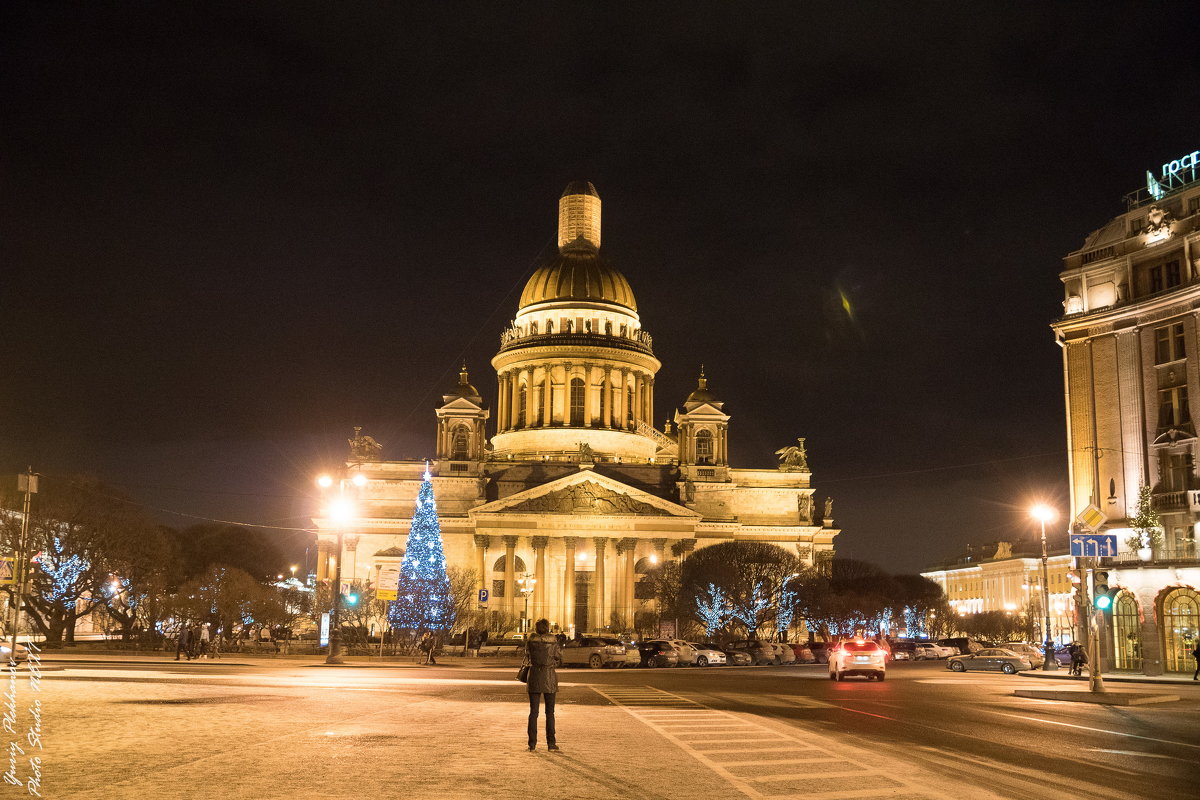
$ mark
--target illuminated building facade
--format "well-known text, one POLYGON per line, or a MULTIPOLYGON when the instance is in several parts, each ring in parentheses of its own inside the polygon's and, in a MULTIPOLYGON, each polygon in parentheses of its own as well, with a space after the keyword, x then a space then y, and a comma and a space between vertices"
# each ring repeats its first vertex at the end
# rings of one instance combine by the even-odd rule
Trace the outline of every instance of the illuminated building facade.
MULTIPOLYGON (((448 565, 474 571, 477 588, 489 592, 488 607, 502 629, 527 612, 567 631, 627 630, 647 605, 638 582, 654 566, 714 543, 737 540, 770 542, 789 549, 810 565, 831 560, 835 530, 829 501, 817 509, 804 444, 781 450, 778 468, 738 469, 728 463, 730 416, 701 371, 696 388, 661 429, 654 426, 655 380, 660 367, 629 281, 601 254, 601 200, 590 182, 569 184, 559 201, 557 252, 530 276, 493 360, 498 390, 494 417, 464 368, 436 411, 437 426, 431 470, 448 565)), ((375 584, 382 569, 399 563, 425 463, 383 460, 375 442, 357 433, 346 469, 368 478, 358 493, 359 518, 344 530, 343 580, 375 584)), ((316 518, 319 533, 318 579, 331 578, 337 529, 331 519, 316 518)))
MULTIPOLYGON (((995 542, 980 548, 975 548, 952 562, 940 565, 920 574, 941 586, 952 610, 961 615, 994 611, 1031 618, 1040 635, 1044 621, 1040 545, 1023 549, 1009 542, 995 542)), ((1047 559, 1051 633, 1056 642, 1065 643, 1073 639, 1073 585, 1071 581, 1071 559, 1062 548, 1052 549, 1047 559)))
POLYGON ((1127 196, 1127 210, 1088 236, 1082 247, 1063 259, 1064 316, 1051 325, 1063 355, 1072 521, 1079 531, 1083 521, 1117 536, 1118 554, 1101 562, 1110 586, 1118 590, 1105 617, 1102 651, 1114 667, 1150 673, 1191 671, 1200 622, 1200 561, 1195 543, 1200 517, 1200 487, 1195 468, 1198 450, 1194 406, 1200 397, 1200 225, 1200 183, 1195 154, 1164 164, 1160 178, 1147 172, 1147 189, 1127 196), (1131 527, 1142 486, 1150 487, 1162 534, 1139 547, 1131 527))

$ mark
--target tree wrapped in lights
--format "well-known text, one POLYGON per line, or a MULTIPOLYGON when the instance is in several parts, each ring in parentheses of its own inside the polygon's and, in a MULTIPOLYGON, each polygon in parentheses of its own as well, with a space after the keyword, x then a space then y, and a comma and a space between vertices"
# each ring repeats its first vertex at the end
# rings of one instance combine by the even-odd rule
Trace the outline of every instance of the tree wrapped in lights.
POLYGON ((730 600, 724 591, 714 584, 710 583, 706 587, 698 591, 695 599, 696 613, 701 622, 705 625, 707 633, 711 637, 727 628, 734 618, 730 600))
POLYGON ((427 465, 417 500, 399 576, 397 599, 390 604, 388 619, 393 628, 417 631, 435 631, 448 630, 454 623, 454 604, 447 572, 440 528, 429 470, 427 465))

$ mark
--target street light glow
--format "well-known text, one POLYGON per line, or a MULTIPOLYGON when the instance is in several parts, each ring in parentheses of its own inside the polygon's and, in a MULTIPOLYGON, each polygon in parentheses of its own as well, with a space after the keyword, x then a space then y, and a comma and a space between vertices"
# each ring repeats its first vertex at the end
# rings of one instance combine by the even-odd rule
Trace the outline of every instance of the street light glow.
POLYGON ((1030 510, 1030 514, 1036 519, 1044 523, 1051 522, 1057 518, 1057 510, 1044 504, 1040 504, 1035 506, 1030 510))
POLYGON ((348 498, 338 498, 331 503, 329 507, 329 517, 336 522, 344 523, 354 519, 356 515, 354 505, 348 498))

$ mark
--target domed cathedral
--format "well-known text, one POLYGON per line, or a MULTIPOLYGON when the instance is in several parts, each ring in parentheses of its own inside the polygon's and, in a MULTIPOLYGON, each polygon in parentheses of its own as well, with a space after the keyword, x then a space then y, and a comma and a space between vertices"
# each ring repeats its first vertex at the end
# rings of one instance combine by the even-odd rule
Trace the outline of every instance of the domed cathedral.
MULTIPOLYGON (((545 618, 567 633, 644 630, 656 620, 654 600, 641 581, 666 560, 683 560, 698 547, 730 540, 771 542, 789 549, 810 565, 831 560, 835 535, 830 501, 817 513, 804 439, 777 451, 778 465, 762 469, 733 468, 728 463, 729 416, 701 367, 696 387, 661 430, 653 426, 655 378, 660 368, 628 279, 601 255, 601 199, 591 182, 574 182, 558 198, 558 251, 531 274, 493 360, 498 389, 494 434, 488 437, 489 412, 465 365, 435 411, 437 430, 431 473, 448 564, 471 576, 497 631, 518 628, 522 618, 545 618)), ((382 446, 356 428, 341 487, 355 496, 357 517, 341 526, 343 584, 375 585, 401 558, 426 462, 384 459, 382 446)), ((318 516, 318 580, 331 580, 336 563, 337 524, 318 516)))

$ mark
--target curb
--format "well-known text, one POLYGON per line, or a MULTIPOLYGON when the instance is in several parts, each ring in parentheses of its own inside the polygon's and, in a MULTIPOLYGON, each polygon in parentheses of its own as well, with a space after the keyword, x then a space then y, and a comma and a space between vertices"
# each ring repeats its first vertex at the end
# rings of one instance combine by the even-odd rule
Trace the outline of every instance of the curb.
MULTIPOLYGON (((1110 674, 1106 673, 1100 675, 1105 682, 1124 683, 1134 683, 1144 685, 1200 685, 1200 681, 1195 681, 1185 678, 1162 678, 1145 676, 1110 674)), ((1064 673, 1047 673, 1039 670, 1021 671, 1017 674, 1022 676, 1050 680, 1055 680, 1088 683, 1088 677, 1077 677, 1064 673)))

